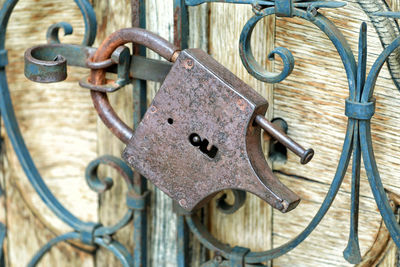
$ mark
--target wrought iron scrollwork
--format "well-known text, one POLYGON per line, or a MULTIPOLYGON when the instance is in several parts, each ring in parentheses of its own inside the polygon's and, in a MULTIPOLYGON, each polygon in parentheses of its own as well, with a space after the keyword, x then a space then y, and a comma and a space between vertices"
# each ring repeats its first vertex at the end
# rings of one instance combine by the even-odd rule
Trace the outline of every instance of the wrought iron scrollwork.
MULTIPOLYGON (((134 261, 130 252, 121 244, 112 238, 113 234, 133 220, 135 227, 135 237, 138 241, 137 248, 133 254, 146 255, 146 248, 140 245, 139 240, 143 239, 142 234, 146 231, 141 231, 143 212, 146 208, 148 193, 143 191, 139 181, 135 183, 132 170, 120 159, 112 156, 103 156, 91 162, 85 172, 89 187, 100 194, 113 186, 110 178, 101 181, 97 174, 97 169, 100 164, 104 164, 113 167, 124 179, 128 187, 127 201, 128 211, 114 226, 105 226, 96 222, 83 222, 62 205, 52 193, 42 178, 26 146, 16 119, 8 87, 5 69, 8 63, 7 52, 5 48, 5 36, 8 20, 18 0, 6 0, 0 12, 0 87, 1 91, 0 104, 1 115, 4 120, 5 128, 24 171, 35 190, 50 210, 66 224, 73 228, 73 232, 63 234, 51 240, 37 252, 27 266, 36 266, 43 256, 57 243, 70 240, 78 240, 87 245, 104 247, 116 256, 123 266, 129 266, 140 265, 142 261, 134 261)), ((97 29, 96 16, 90 3, 86 0, 75 0, 83 15, 85 26, 85 34, 81 44, 85 47, 92 45, 95 39, 97 29)), ((68 45, 63 49, 58 37, 59 30, 63 29, 65 34, 71 34, 73 30, 71 25, 65 22, 61 22, 50 26, 47 32, 47 41, 54 47, 69 51, 87 53, 91 52, 90 48, 80 50, 81 46, 68 45)), ((76 57, 77 65, 86 65, 86 62, 82 62, 76 57)), ((3 240, 5 231, 1 231, 1 240, 3 240)), ((143 259, 138 255, 137 259, 143 259)))
MULTIPOLYGON (((382 217, 396 245, 400 248, 400 227, 394 215, 383 186, 373 152, 370 121, 375 111, 375 102, 373 98, 374 87, 382 67, 388 58, 400 45, 400 36, 387 46, 372 67, 370 73, 366 75, 367 43, 366 33, 367 29, 365 22, 361 25, 359 43, 358 62, 343 35, 330 20, 317 11, 321 8, 336 8, 343 7, 344 3, 333 1, 305 1, 283 0, 270 1, 252 0, 185 0, 185 5, 197 5, 208 2, 220 2, 252 5, 255 14, 243 28, 239 42, 239 51, 244 65, 250 74, 263 82, 276 83, 288 78, 294 67, 294 57, 288 49, 281 47, 275 48, 269 55, 270 60, 279 55, 283 62, 283 70, 279 73, 269 73, 257 63, 251 51, 250 41, 254 27, 263 18, 270 15, 301 18, 314 24, 331 40, 341 58, 347 75, 349 90, 349 97, 345 102, 345 113, 348 118, 347 128, 337 169, 325 198, 318 211, 306 228, 296 237, 282 246, 263 252, 252 252, 246 248, 229 246, 217 240, 202 223, 198 215, 180 213, 178 220, 178 266, 187 266, 187 246, 189 229, 206 248, 219 253, 219 258, 207 262, 202 266, 261 266, 265 262, 283 255, 293 249, 306 239, 321 221, 332 204, 341 185, 351 160, 353 161, 352 169, 351 216, 349 242, 342 255, 351 263, 357 263, 361 261, 358 239, 358 210, 361 162, 362 156, 370 185, 382 217)), ((104 247, 114 254, 124 266, 138 266, 146 264, 146 218, 146 206, 148 195, 139 178, 135 180, 132 170, 120 159, 110 156, 103 156, 91 162, 86 169, 86 179, 90 188, 101 194, 112 187, 112 178, 101 179, 96 171, 101 164, 113 167, 122 176, 128 188, 126 203, 129 209, 116 225, 105 226, 95 222, 84 222, 75 216, 63 206, 51 192, 40 175, 23 140, 13 109, 6 78, 5 68, 8 64, 7 53, 5 49, 5 33, 8 20, 18 0, 7 0, 0 11, 0 108, 6 129, 20 162, 30 182, 44 202, 58 218, 75 230, 59 236, 47 243, 32 259, 28 266, 35 266, 46 252, 59 242, 75 239, 89 245, 104 247), (113 234, 133 221, 135 228, 135 239, 136 247, 133 255, 121 244, 112 238, 113 234)), ((95 53, 96 49, 90 47, 95 39, 96 27, 95 15, 88 1, 84 0, 75 0, 83 15, 85 23, 85 36, 81 45, 60 44, 58 36, 60 28, 67 34, 72 34, 72 26, 64 21, 50 26, 47 33, 47 40, 49 44, 34 48, 42 51, 31 49, 27 56, 30 78, 35 79, 35 66, 55 58, 66 69, 67 62, 62 58, 56 58, 59 55, 68 57, 68 65, 88 67, 87 59, 95 53)), ((145 80, 162 81, 170 68, 170 64, 134 56, 134 61, 140 63, 125 64, 124 75, 145 80), (145 71, 150 66, 156 68, 151 77, 145 71)), ((235 200, 233 205, 228 205, 222 197, 217 204, 223 213, 233 213, 242 206, 245 200, 245 194, 240 191, 234 191, 235 200)), ((378 15, 394 18, 400 17, 400 13, 386 12, 378 15)), ((108 64, 107 71, 121 74, 118 67, 108 64)), ((180 42, 187 40, 187 36, 177 35, 180 42)), ((0 224, 0 242, 5 238, 0 224)), ((182 1, 174 1, 175 5, 184 5, 182 1)), ((188 32, 181 27, 177 27, 183 32, 188 32)), ((180 43, 182 49, 186 44, 180 43)))
POLYGON ((248 72, 257 79, 264 82, 273 83, 277 83, 282 81, 290 75, 294 67, 294 58, 291 52, 286 48, 282 47, 278 47, 269 53, 268 58, 270 60, 274 60, 276 55, 282 59, 283 65, 283 70, 279 73, 271 73, 264 69, 255 59, 251 49, 251 39, 254 28, 261 19, 267 16, 275 14, 278 16, 291 17, 296 16, 301 17, 307 20, 312 21, 317 14, 317 10, 320 8, 336 8, 343 7, 345 3, 333 1, 315 1, 311 0, 297 1, 283 1, 279 0, 273 1, 245 0, 236 0, 229 1, 223 0, 219 1, 207 0, 186 0, 186 4, 190 6, 198 5, 207 2, 220 2, 240 4, 251 4, 255 15, 246 24, 243 28, 240 38, 239 47, 239 51, 242 62, 248 72), (305 15, 300 15, 299 11, 305 11, 306 11, 305 15))
MULTIPOLYGON (((250 41, 252 32, 255 26, 263 17, 274 14, 278 16, 297 17, 310 21, 327 35, 336 48, 342 60, 347 76, 350 94, 347 100, 345 113, 348 118, 347 129, 341 155, 336 172, 328 192, 319 210, 306 228, 296 237, 284 245, 265 252, 252 252, 248 250, 241 255, 244 264, 257 264, 268 261, 283 255, 291 250, 304 241, 320 222, 333 202, 340 187, 352 156, 352 169, 351 219, 349 242, 343 253, 345 260, 355 264, 362 261, 358 240, 358 215, 361 155, 364 160, 364 164, 372 191, 383 219, 396 245, 400 248, 400 227, 392 211, 381 180, 373 152, 370 121, 375 111, 375 103, 373 95, 376 80, 383 65, 391 54, 400 46, 400 36, 386 47, 373 66, 367 78, 366 77, 367 37, 366 36, 367 26, 363 22, 360 32, 358 64, 347 42, 339 30, 325 17, 316 10, 322 7, 335 8, 344 6, 344 3, 329 1, 215 1, 196 1, 186 0, 187 5, 195 5, 207 2, 224 2, 244 4, 252 4, 255 15, 245 24, 240 38, 239 49, 242 61, 248 72, 256 78, 262 81, 273 83, 284 80, 292 72, 294 61, 292 54, 285 48, 277 48, 269 54, 270 59, 278 50, 284 65, 283 71, 279 74, 273 74, 269 73, 256 63, 251 51, 250 41)), ((216 251, 232 264, 238 255, 237 251, 243 251, 243 249, 228 246, 215 239, 200 222, 195 215, 187 215, 186 220, 190 229, 205 246, 212 251, 216 251)), ((388 12, 373 14, 377 16, 383 16, 395 18, 400 17, 400 13, 388 12)), ((220 262, 214 266, 224 266, 225 262, 220 262)))

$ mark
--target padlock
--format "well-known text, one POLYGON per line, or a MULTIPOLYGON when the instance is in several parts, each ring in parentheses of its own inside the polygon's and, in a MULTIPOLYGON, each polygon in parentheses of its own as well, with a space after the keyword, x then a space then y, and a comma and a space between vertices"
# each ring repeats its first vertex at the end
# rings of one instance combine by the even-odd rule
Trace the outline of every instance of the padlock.
MULTIPOLYGON (((96 62, 106 61, 118 46, 131 42, 144 45, 174 63, 139 125, 134 131, 121 121, 112 109, 104 92, 92 91, 92 98, 102 120, 127 146, 123 153, 124 160, 132 167, 177 202, 184 210, 191 211, 200 207, 221 190, 236 189, 251 192, 267 202, 273 207, 283 212, 289 211, 296 207, 300 200, 298 196, 278 180, 266 162, 261 146, 261 128, 263 128, 303 158, 301 163, 306 163, 313 157, 313 149, 305 150, 279 130, 263 117, 268 107, 267 101, 254 90, 206 53, 199 49, 188 49, 181 51, 159 36, 139 28, 120 29, 106 39, 98 49, 92 60, 96 62)), ((94 86, 106 83, 105 70, 97 69, 91 71, 90 81, 94 86)))

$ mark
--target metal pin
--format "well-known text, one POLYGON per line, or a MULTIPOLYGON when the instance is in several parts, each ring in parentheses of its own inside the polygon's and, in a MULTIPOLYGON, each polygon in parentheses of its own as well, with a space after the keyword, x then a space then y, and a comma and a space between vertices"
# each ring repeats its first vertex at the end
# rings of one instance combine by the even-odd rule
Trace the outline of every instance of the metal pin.
POLYGON ((257 115, 255 119, 255 122, 262 128, 271 136, 274 138, 290 150, 301 158, 300 162, 302 163, 300 164, 307 164, 313 158, 314 154, 314 150, 312 149, 305 149, 300 145, 284 133, 275 125, 269 121, 263 116, 259 115, 257 115))

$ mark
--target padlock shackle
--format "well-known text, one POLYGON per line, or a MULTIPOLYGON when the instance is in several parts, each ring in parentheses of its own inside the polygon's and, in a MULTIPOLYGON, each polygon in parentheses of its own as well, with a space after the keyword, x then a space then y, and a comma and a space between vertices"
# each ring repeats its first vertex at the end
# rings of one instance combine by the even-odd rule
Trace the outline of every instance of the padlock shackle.
MULTIPOLYGON (((133 43, 145 46, 158 54, 162 57, 169 61, 174 62, 179 54, 179 48, 175 46, 160 36, 141 28, 125 28, 117 31, 112 34, 106 39, 102 43, 92 58, 92 62, 100 62, 109 59, 114 51, 118 47, 127 43, 133 43)), ((103 122, 112 132, 116 136, 126 145, 133 135, 133 130, 119 118, 110 104, 106 93, 92 90, 91 93, 92 100, 95 108, 103 122)), ((90 82, 94 85, 102 85, 107 82, 105 76, 106 74, 105 69, 91 69, 90 82)))
POLYGON ((123 143, 127 144, 133 135, 133 129, 129 127, 126 123, 121 120, 114 110, 109 102, 108 97, 106 93, 97 91, 91 90, 91 95, 94 106, 99 116, 103 122, 115 136, 119 138, 123 143))
MULTIPOLYGON (((173 62, 176 60, 178 54, 179 48, 169 42, 160 36, 141 28, 123 28, 113 33, 103 41, 99 48, 96 51, 91 61, 96 62, 104 61, 110 58, 112 54, 118 47, 128 43, 133 43, 147 47, 167 60, 173 62)), ((90 82, 95 85, 100 85, 105 84, 105 69, 92 69, 91 71, 90 82)))

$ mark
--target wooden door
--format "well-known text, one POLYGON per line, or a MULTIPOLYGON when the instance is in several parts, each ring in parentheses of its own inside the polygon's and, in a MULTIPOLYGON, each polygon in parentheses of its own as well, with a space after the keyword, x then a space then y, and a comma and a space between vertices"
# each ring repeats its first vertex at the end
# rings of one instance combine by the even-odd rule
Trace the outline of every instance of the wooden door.
MULTIPOLYGON (((245 206, 231 216, 219 212, 214 201, 210 201, 207 217, 209 229, 218 239, 229 244, 248 247, 255 251, 266 250, 280 245, 294 237, 304 229, 315 214, 322 202, 333 178, 341 151, 347 122, 344 112, 344 102, 348 95, 348 87, 344 69, 336 50, 326 36, 310 23, 300 19, 268 17, 258 24, 253 35, 253 52, 261 64, 268 70, 277 71, 282 67, 280 61, 267 61, 268 53, 275 47, 286 47, 292 52, 296 60, 294 71, 285 81, 274 85, 263 83, 248 74, 240 60, 238 46, 240 32, 247 21, 253 14, 250 6, 221 3, 213 3, 189 8, 190 47, 200 47, 263 95, 270 103, 267 115, 270 119, 280 117, 288 122, 290 136, 306 147, 313 147, 317 153, 311 163, 302 166, 295 155, 288 152, 286 161, 270 162, 277 176, 303 199, 301 203, 293 212, 283 214, 274 210, 255 196, 248 194, 245 206)), ((73 1, 47 0, 20 0, 11 17, 6 41, 10 63, 7 69, 8 80, 15 109, 24 137, 41 174, 59 200, 81 219, 111 224, 125 212, 125 193, 127 189, 122 180, 116 177, 113 189, 101 196, 91 191, 85 182, 84 173, 87 164, 99 155, 111 154, 119 157, 124 147, 98 119, 87 90, 79 87, 77 81, 89 73, 85 69, 71 68, 66 82, 48 85, 32 83, 25 78, 23 72, 23 53, 28 47, 45 42, 46 26, 65 20, 74 25, 74 35, 62 37, 63 42, 80 43, 83 37, 84 27, 79 9, 73 1)), ((2 131, 4 140, 1 184, 5 193, 1 198, 0 220, 8 226, 5 250, 7 266, 24 266, 39 248, 52 238, 70 229, 52 214, 35 193, 22 170, 7 136, 2 131)), ((270 262, 270 266, 349 266, 341 255, 348 239, 349 221, 351 172, 349 171, 332 207, 317 229, 301 244, 291 252, 270 262)), ((398 134, 400 97, 385 66, 378 81, 376 91, 377 107, 376 114, 372 121, 374 146, 385 188, 395 195, 399 193, 400 182, 396 174, 400 173, 398 152, 400 144, 398 134)), ((172 201, 162 192, 150 185, 151 199, 149 214, 148 246, 149 266, 176 266, 176 216, 172 210, 172 201)), ((379 266, 396 266, 398 257, 396 248, 381 225, 381 219, 364 172, 361 173, 360 223, 359 230, 362 255, 368 260, 363 266, 372 266, 372 260, 381 261, 379 266)), ((378 36, 365 13, 355 0, 348 0, 346 7, 338 9, 321 9, 321 13, 333 21, 344 34, 356 55, 359 29, 362 21, 368 22, 368 69, 382 49, 378 36)), ((114 30, 132 26, 132 9, 128 0, 92 0, 98 22, 98 32, 95 47, 114 30)), ((118 262, 110 253, 102 249, 94 254, 86 253, 68 244, 59 244, 42 259, 41 266, 117 266, 118 262)), ((146 28, 173 42, 173 0, 146 0, 146 28)), ((110 96, 111 102, 123 120, 133 125, 133 100, 132 85, 110 96)), ((133 228, 130 224, 114 237, 132 252, 133 246, 133 228)), ((200 266, 200 262, 213 255, 202 249, 197 241, 193 241, 192 266, 200 266)), ((148 103, 154 96, 160 84, 148 82, 148 103)), ((391 1, 394 10, 400 7, 397 2, 391 1)), ((268 136, 264 148, 268 157, 268 136)), ((147 57, 158 58, 154 53, 148 52, 147 57)), ((107 168, 102 174, 114 176, 107 168)))

